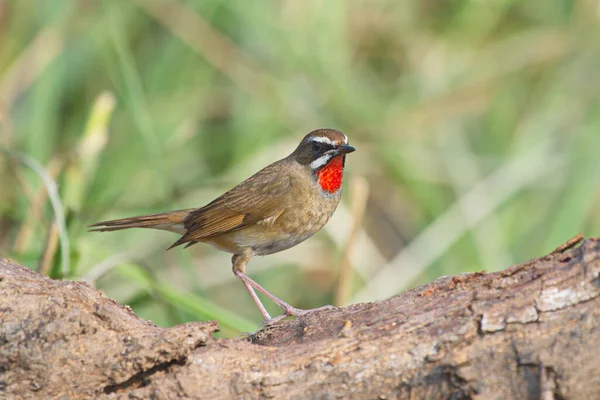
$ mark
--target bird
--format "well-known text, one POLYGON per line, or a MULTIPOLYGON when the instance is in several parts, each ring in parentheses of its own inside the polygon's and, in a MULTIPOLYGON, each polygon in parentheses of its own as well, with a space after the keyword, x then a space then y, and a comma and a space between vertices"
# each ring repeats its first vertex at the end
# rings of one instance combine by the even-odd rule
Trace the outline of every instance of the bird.
POLYGON ((268 325, 290 316, 300 317, 317 310, 332 307, 328 306, 308 310, 296 308, 277 297, 246 275, 246 266, 252 257, 273 254, 290 248, 304 241, 320 230, 329 220, 340 203, 346 155, 356 150, 348 144, 348 137, 336 129, 316 129, 305 135, 293 152, 286 157, 267 166, 203 207, 178 210, 156 214, 139 216, 99 222, 89 226, 91 231, 112 231, 133 228, 146 228, 164 230, 182 235, 168 250, 181 245, 189 246, 202 242, 232 254, 232 269, 235 276, 241 280, 264 318, 263 324, 268 325), (273 319, 257 295, 256 290, 283 309, 283 313, 273 319))

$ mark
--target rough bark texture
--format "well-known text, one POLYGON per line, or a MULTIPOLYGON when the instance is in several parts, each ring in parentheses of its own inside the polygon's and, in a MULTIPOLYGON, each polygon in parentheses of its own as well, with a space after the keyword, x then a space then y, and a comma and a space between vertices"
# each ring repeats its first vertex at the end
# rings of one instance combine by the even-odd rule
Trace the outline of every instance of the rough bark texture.
POLYGON ((282 322, 241 340, 213 339, 216 322, 186 324, 168 329, 157 328, 83 283, 52 281, 4 259, 0 261, 0 398, 318 398, 503 399, 600 399, 600 358, 597 347, 600 336, 600 239, 589 239, 577 248, 573 241, 545 257, 492 274, 477 273, 441 278, 424 286, 382 301, 315 313, 299 319, 282 322))

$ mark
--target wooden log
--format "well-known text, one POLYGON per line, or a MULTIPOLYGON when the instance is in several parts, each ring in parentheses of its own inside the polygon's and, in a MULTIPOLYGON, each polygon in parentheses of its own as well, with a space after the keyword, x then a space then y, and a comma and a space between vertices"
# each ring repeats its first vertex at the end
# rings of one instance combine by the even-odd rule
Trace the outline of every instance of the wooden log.
POLYGON ((83 283, 50 280, 6 259, 0 260, 0 398, 224 398, 273 398, 530 399, 600 399, 600 358, 596 347, 600 336, 600 238, 582 241, 575 240, 541 258, 494 273, 475 273, 443 278, 385 300, 314 313, 301 318, 281 322, 242 339, 214 339, 212 335, 218 328, 217 322, 199 322, 163 329, 137 317, 129 308, 120 305, 83 283))

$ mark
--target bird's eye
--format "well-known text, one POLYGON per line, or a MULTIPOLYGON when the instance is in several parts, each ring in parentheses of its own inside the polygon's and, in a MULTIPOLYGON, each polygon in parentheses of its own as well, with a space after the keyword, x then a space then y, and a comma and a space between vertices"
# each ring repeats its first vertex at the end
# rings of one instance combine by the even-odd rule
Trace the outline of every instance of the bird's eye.
POLYGON ((312 150, 315 152, 320 152, 322 149, 322 144, 318 142, 314 142, 314 140, 311 144, 312 150))

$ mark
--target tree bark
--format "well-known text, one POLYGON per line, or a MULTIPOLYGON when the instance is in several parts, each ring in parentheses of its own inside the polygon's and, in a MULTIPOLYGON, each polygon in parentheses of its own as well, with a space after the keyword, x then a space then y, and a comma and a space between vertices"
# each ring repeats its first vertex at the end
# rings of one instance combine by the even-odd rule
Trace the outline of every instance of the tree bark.
POLYGON ((242 339, 213 339, 212 334, 219 328, 216 322, 199 322, 163 329, 137 317, 129 308, 121 306, 83 283, 50 280, 6 259, 0 260, 0 398, 206 398, 279 398, 534 399, 600 399, 600 359, 597 348, 600 337, 600 239, 573 240, 544 257, 494 273, 475 273, 443 278, 383 301, 317 312, 298 319, 283 321, 242 339))

